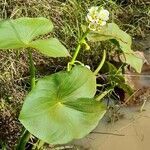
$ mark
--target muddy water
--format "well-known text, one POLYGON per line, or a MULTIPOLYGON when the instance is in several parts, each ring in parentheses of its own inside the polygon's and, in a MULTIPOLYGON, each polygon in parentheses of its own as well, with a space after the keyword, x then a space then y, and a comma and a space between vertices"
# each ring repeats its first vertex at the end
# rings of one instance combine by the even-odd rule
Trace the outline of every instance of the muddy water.
POLYGON ((82 147, 81 150, 149 150, 150 148, 150 102, 146 102, 148 103, 145 106, 145 111, 141 112, 139 112, 140 107, 125 108, 120 111, 125 114, 124 118, 114 123, 107 123, 106 118, 107 117, 104 117, 97 127, 93 132, 94 132, 83 139, 78 141, 78 140, 73 143, 78 146, 82 147))

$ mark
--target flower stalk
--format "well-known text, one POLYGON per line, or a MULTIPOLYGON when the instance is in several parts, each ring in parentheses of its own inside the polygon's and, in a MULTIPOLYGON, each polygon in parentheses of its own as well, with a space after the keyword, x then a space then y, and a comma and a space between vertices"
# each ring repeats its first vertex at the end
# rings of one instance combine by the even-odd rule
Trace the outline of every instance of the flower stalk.
POLYGON ((81 48, 82 44, 86 43, 85 42, 85 39, 90 30, 88 28, 85 33, 83 35, 81 39, 78 44, 74 54, 71 61, 69 62, 67 67, 67 71, 70 71, 72 66, 73 66, 75 62, 81 48))
POLYGON ((102 59, 99 65, 95 71, 94 70, 94 75, 97 75, 98 73, 101 69, 104 64, 104 63, 106 59, 106 50, 104 50, 103 53, 102 59))

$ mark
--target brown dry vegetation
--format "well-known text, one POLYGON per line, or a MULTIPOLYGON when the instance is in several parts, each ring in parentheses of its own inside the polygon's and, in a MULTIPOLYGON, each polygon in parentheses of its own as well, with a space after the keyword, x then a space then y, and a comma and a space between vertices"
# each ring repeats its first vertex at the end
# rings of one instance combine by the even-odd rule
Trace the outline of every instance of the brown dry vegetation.
MULTIPOLYGON (((58 37, 61 41, 68 49, 71 53, 73 51, 76 44, 82 33, 81 24, 84 24, 86 12, 89 7, 95 5, 99 5, 103 4, 112 14, 111 18, 114 22, 118 23, 120 27, 126 31, 135 38, 141 39, 146 37, 150 30, 150 4, 149 0, 131 0, 127 1, 125 0, 121 1, 117 0, 107 1, 103 0, 92 0, 94 1, 87 0, 81 1, 83 0, 0 0, 0 18, 5 19, 22 17, 26 16, 31 17, 35 17, 42 16, 51 19, 53 22, 55 27, 54 31, 51 35, 58 37)), ((23 102, 23 97, 30 90, 28 60, 27 55, 24 50, 17 50, 15 51, 10 50, 6 51, 1 51, 0 54, 0 110, 0 139, 8 144, 10 150, 14 146, 19 135, 21 130, 21 126, 17 118, 23 102)), ((67 59, 51 59, 43 56, 34 52, 34 58, 36 69, 36 76, 38 77, 55 72, 59 70, 64 69, 67 63, 67 59)), ((100 59, 101 52, 101 48, 111 48, 108 42, 104 43, 106 44, 101 45, 100 43, 96 44, 90 44, 92 51, 84 51, 80 54, 79 59, 85 63, 90 65, 93 69, 100 59), (93 59, 95 60, 93 63, 93 59)))

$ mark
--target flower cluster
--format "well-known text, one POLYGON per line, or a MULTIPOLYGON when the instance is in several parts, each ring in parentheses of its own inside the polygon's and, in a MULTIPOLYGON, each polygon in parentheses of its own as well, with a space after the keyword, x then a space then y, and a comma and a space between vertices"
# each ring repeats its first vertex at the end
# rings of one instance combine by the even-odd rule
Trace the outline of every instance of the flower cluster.
POLYGON ((88 9, 88 13, 86 19, 89 24, 89 26, 88 26, 90 30, 95 31, 97 31, 101 29, 101 27, 106 25, 106 23, 109 19, 109 14, 108 10, 107 10, 102 7, 101 7, 95 6, 97 7, 90 7, 92 8, 88 9))

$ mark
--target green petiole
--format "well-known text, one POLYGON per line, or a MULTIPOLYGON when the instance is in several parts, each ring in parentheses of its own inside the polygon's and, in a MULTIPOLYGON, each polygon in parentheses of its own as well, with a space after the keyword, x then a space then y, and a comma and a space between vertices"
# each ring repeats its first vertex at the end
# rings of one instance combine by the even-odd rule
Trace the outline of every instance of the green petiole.
POLYGON ((74 54, 71 61, 68 63, 67 67, 67 71, 70 71, 72 66, 73 66, 75 62, 81 48, 82 44, 86 43, 85 42, 85 39, 88 33, 89 33, 89 29, 87 29, 87 30, 83 35, 81 39, 78 44, 74 54))

